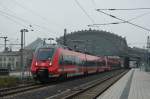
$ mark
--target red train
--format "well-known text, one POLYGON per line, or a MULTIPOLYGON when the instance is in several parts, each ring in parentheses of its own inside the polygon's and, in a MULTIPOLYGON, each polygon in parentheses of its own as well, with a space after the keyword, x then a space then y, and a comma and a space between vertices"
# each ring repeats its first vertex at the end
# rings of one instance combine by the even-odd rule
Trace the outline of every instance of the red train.
POLYGON ((70 50, 66 48, 55 46, 44 46, 37 49, 34 54, 32 62, 31 71, 34 79, 41 81, 45 81, 52 77, 67 77, 79 75, 86 75, 92 73, 100 72, 108 70, 111 70, 115 68, 119 68, 121 66, 121 62, 120 58, 101 57, 90 55, 83 53, 70 50))

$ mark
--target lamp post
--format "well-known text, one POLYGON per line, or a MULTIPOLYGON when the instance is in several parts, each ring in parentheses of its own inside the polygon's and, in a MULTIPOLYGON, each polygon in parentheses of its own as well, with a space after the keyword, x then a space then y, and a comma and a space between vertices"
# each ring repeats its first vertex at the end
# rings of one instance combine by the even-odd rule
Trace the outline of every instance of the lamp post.
POLYGON ((20 30, 21 34, 21 44, 20 55, 21 53, 20 60, 20 66, 22 67, 22 71, 21 78, 22 80, 24 76, 24 70, 23 57, 23 52, 24 46, 23 46, 25 43, 25 39, 24 35, 25 37, 25 32, 29 32, 28 31, 27 29, 22 29, 20 30))
POLYGON ((50 39, 50 44, 52 44, 52 40, 54 40, 54 38, 48 38, 49 41, 50 39))
POLYGON ((5 36, 2 36, 4 37, 0 37, 1 38, 5 39, 4 40, 4 51, 8 50, 7 49, 6 44, 7 46, 7 41, 10 41, 6 39, 9 37, 5 36))
POLYGON ((147 39, 147 62, 146 71, 149 71, 150 67, 149 68, 150 63, 150 59, 149 61, 150 57, 150 36, 148 36, 147 39))

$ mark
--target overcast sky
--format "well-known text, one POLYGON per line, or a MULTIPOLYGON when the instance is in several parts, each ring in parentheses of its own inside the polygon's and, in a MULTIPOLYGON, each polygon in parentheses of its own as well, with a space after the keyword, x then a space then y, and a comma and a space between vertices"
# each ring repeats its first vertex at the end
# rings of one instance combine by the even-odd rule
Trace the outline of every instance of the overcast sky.
MULTIPOLYGON (((0 0, 0 35, 3 36, 8 36, 9 42, 10 43, 20 43, 20 30, 24 28, 32 29, 35 31, 29 31, 26 35, 26 44, 28 44, 33 41, 38 37, 51 37, 55 38, 63 35, 63 29, 66 28, 68 32, 71 32, 81 30, 88 29, 87 25, 95 23, 96 24, 100 24, 114 22, 118 22, 118 20, 112 18, 96 11, 95 9, 102 8, 120 8, 118 9, 125 8, 146 8, 150 7, 150 0, 78 0, 79 3, 87 13, 94 22, 92 22, 79 6, 75 0, 0 0), (33 25, 30 28, 29 25, 33 25)), ((113 25, 100 26, 99 28, 95 27, 92 27, 92 29, 104 30, 107 31, 112 32, 121 36, 126 37, 127 42, 129 46, 133 46, 142 47, 146 45, 146 39, 147 37, 150 33, 147 31, 136 27, 126 23, 123 24, 113 25)), ((144 27, 150 29, 150 10, 141 10, 133 11, 129 10, 131 11, 108 11, 106 12, 117 16, 126 20, 131 19, 137 16, 142 15, 144 15, 143 16, 135 20, 130 21, 132 22, 139 25, 144 27)), ((0 44, 3 44, 4 40, 0 39, 0 44)), ((2 48, 4 46, 1 46, 1 50, 2 48)), ((19 45, 18 48, 20 47, 19 45)))

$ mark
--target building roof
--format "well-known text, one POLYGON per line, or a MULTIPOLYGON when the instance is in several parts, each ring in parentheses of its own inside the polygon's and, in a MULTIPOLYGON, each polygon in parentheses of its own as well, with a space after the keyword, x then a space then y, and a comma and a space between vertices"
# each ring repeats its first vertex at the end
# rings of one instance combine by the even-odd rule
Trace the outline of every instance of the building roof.
MULTIPOLYGON (((97 55, 114 55, 116 56, 127 53, 128 49, 128 46, 126 42, 126 39, 122 37, 112 33, 104 31, 92 30, 84 30, 80 31, 69 33, 66 35, 66 42, 68 47, 73 49, 74 48, 79 49, 77 50, 85 51, 85 48, 87 52, 97 55)), ((57 41, 59 42, 57 43, 63 44, 63 38, 65 37, 60 37, 57 41)))
POLYGON ((37 39, 25 47, 25 49, 30 50, 36 50, 36 48, 43 45, 43 40, 41 38, 37 38, 37 39))

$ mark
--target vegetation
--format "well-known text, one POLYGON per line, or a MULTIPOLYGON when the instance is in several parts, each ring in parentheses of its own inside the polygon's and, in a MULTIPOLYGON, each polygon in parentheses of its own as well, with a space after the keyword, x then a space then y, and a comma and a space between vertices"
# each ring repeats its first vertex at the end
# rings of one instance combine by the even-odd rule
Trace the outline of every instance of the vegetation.
POLYGON ((0 88, 8 87, 15 86, 16 86, 18 81, 19 81, 19 79, 15 77, 11 77, 7 76, 8 77, 4 76, 2 77, 0 77, 0 88))

